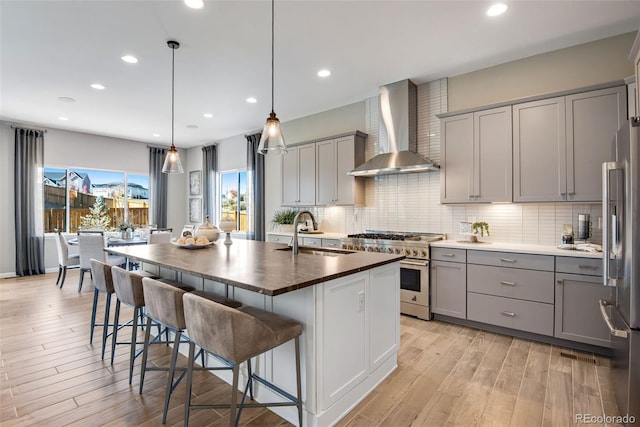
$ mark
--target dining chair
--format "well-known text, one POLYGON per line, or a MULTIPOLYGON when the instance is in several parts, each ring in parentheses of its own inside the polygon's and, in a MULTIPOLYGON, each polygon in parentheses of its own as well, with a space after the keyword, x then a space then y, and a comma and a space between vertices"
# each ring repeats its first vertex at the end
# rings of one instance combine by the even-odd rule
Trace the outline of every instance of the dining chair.
POLYGON ((167 232, 163 232, 161 233, 153 233, 148 236, 147 244, 156 244, 169 243, 171 240, 171 233, 167 232))
POLYGON ((107 255, 104 250, 105 246, 104 233, 101 231, 78 231, 79 258, 80 262, 80 272, 78 286, 78 292, 81 292, 85 271, 91 275, 91 259, 100 260, 112 266, 122 265, 126 265, 126 258, 121 256, 111 255, 107 255))
POLYGON ((59 268, 56 283, 61 288, 63 287, 66 276, 67 269, 72 268, 79 268, 79 255, 77 249, 69 245, 65 238, 60 231, 56 229, 54 237, 55 238, 58 254, 58 258, 59 268))

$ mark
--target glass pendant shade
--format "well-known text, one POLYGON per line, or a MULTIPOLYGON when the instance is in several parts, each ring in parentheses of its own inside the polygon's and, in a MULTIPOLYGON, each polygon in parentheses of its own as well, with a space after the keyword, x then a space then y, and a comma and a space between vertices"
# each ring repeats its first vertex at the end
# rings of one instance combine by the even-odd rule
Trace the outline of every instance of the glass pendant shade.
POLYGON ((176 173, 180 174, 184 172, 181 163, 177 149, 172 145, 166 156, 162 169, 162 173, 176 173))
POLYGON ((272 111, 264 126, 258 148, 257 152, 264 155, 269 154, 285 154, 287 151, 279 120, 276 116, 275 112, 272 111))

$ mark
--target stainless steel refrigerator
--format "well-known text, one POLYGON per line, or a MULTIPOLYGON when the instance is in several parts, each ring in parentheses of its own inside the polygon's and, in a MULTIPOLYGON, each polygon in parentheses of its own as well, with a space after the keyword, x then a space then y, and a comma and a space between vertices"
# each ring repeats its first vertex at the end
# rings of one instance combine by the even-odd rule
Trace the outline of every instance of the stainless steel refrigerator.
POLYGON ((603 265, 604 286, 615 286, 616 302, 600 301, 601 313, 611 332, 613 352, 612 371, 612 379, 620 416, 627 416, 625 424, 640 423, 640 226, 639 222, 640 208, 640 117, 626 122, 617 133, 613 146, 615 161, 603 163, 603 265))

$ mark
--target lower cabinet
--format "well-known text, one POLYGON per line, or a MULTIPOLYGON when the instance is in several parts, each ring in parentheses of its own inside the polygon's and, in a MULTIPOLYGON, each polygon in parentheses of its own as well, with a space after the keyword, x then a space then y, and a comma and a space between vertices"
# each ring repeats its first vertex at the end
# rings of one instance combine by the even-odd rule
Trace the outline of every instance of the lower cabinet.
POLYGON ((603 319, 599 314, 599 300, 614 301, 614 288, 602 286, 602 276, 596 276, 556 273, 555 300, 555 333, 556 337, 578 342, 606 347, 611 347, 610 333, 603 319))
POLYGON ((553 336, 553 321, 554 305, 550 304, 489 295, 472 293, 468 293, 468 319, 471 320, 490 324, 544 335, 553 336))
POLYGON ((430 280, 431 302, 431 309, 433 313, 465 319, 467 314, 466 287, 466 264, 453 262, 433 260, 430 263, 430 280))
POLYGON ((359 273, 326 282, 319 289, 320 302, 317 315, 320 356, 317 362, 322 374, 318 376, 320 395, 320 408, 325 411, 365 380, 384 370, 390 359, 396 355, 400 344, 399 300, 400 290, 400 272, 399 263, 392 263, 359 273))

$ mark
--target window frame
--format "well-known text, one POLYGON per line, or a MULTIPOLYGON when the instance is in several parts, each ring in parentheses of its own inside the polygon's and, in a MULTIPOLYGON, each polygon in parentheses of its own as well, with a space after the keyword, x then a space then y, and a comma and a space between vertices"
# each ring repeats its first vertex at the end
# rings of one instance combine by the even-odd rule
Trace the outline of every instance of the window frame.
POLYGON ((245 177, 245 202, 246 206, 245 211, 245 216, 248 217, 250 203, 249 199, 248 182, 248 170, 237 168, 217 172, 216 175, 217 186, 216 209, 216 214, 221 222, 223 218, 222 207, 223 185, 223 175, 233 173, 237 174, 238 196, 237 210, 236 211, 238 217, 237 222, 237 230, 233 232, 233 234, 242 235, 247 235, 248 229, 240 230, 241 219, 240 200, 241 192, 240 179, 240 175, 244 173, 245 177))

